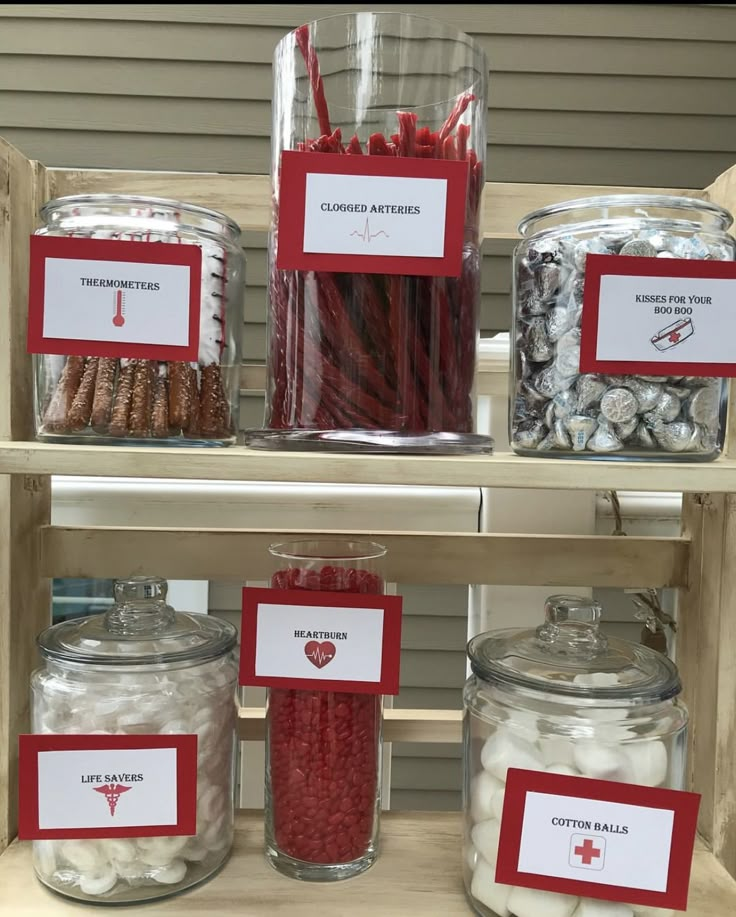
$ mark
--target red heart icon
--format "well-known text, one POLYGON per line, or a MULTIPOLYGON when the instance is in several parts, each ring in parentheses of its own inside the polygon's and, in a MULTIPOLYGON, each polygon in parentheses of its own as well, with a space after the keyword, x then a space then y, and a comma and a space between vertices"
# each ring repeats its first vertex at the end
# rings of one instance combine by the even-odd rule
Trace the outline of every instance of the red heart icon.
POLYGON ((330 641, 320 642, 312 640, 305 644, 305 654, 312 664, 318 668, 322 668, 334 659, 336 651, 335 645, 330 641))

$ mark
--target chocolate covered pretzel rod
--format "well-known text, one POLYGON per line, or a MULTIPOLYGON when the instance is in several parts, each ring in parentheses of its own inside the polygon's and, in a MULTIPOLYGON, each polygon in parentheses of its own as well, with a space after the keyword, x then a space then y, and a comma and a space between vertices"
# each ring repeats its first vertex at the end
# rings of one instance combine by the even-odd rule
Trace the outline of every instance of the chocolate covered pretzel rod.
POLYGON ((219 364, 213 363, 207 366, 201 367, 201 394, 200 417, 200 431, 203 438, 214 438, 224 435, 228 410, 222 383, 221 368, 219 364))
POLYGON ((67 415, 67 427, 72 431, 79 431, 85 429, 89 423, 92 411, 99 362, 99 358, 93 357, 87 359, 79 386, 67 415))
POLYGON ((168 364, 169 384, 169 404, 168 408, 170 425, 178 430, 185 430, 189 426, 192 407, 192 377, 190 364, 184 362, 172 362, 168 364))
POLYGON ((198 438, 200 435, 200 408, 201 404, 199 391, 198 374, 197 370, 194 366, 188 365, 189 375, 190 378, 189 382, 191 397, 191 406, 189 422, 184 432, 187 438, 198 438))
POLYGON ((83 375, 85 362, 85 358, 81 356, 68 356, 51 400, 44 414, 42 423, 45 432, 67 433, 67 417, 83 375))
POLYGON ((169 420, 169 389, 166 364, 160 364, 154 385, 151 432, 154 438, 166 438, 170 435, 169 420))
POLYGON ((135 368, 132 391, 129 424, 131 436, 145 438, 150 436, 151 430, 153 399, 154 375, 156 368, 155 364, 149 360, 138 360, 135 368))
POLYGON ((134 375, 136 367, 136 361, 132 360, 126 361, 121 359, 121 368, 113 404, 109 429, 110 436, 123 437, 127 435, 129 430, 129 422, 134 375))
POLYGON ((110 423, 113 401, 114 385, 118 362, 116 358, 100 358, 98 363, 95 387, 90 421, 93 429, 99 433, 107 433, 110 423))

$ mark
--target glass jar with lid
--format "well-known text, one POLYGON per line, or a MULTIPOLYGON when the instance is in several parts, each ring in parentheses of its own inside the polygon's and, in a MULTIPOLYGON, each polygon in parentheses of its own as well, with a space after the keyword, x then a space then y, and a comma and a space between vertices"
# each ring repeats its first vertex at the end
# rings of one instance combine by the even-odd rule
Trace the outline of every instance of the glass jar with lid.
MULTIPOLYGON (((546 622, 532 631, 513 629, 480 634, 467 644, 471 673, 464 690, 464 835, 463 868, 467 895, 476 912, 484 917, 539 917, 543 914, 572 917, 585 899, 495 883, 495 874, 508 768, 516 768, 678 790, 685 788, 686 766, 687 711, 678 698, 682 686, 675 666, 668 658, 646 647, 605 636, 599 628, 601 606, 588 599, 571 596, 551 596, 546 603, 546 622)), ((620 905, 616 917, 671 915, 669 911, 620 905)), ((583 913, 609 913, 591 904, 583 913)))
MULTIPOLYGON (((43 225, 35 234, 44 236, 197 245, 202 252, 201 297, 198 358, 196 363, 143 359, 116 359, 96 354, 94 344, 84 345, 89 352, 75 355, 35 354, 36 432, 38 439, 55 442, 113 443, 126 442, 160 445, 227 445, 235 441, 238 425, 245 262, 238 225, 224 214, 179 201, 139 196, 95 194, 65 197, 48 202, 41 210, 43 225)), ((108 307, 111 325, 124 325, 130 291, 120 286, 96 290, 98 308, 108 307)), ((135 308, 144 308, 146 303, 139 299, 135 308)))
MULTIPOLYGON (((726 231, 733 221, 730 212, 702 200, 656 195, 614 195, 559 203, 527 215, 518 226, 522 239, 514 253, 512 374, 510 405, 510 442, 515 452, 530 456, 688 461, 716 459, 724 443, 727 390, 723 379, 706 377, 611 375, 580 372, 581 319, 587 254, 669 259, 734 260, 736 242, 726 231)), ((660 331, 688 336, 693 332, 691 319, 663 314, 660 331), (676 318, 678 329, 669 327, 676 318)))
POLYGON ((236 629, 230 624, 210 615, 177 612, 166 603, 167 582, 153 577, 135 577, 115 582, 115 603, 107 613, 58 623, 42 632, 37 642, 45 664, 32 675, 32 729, 37 734, 155 735, 196 734, 198 738, 197 791, 197 834, 188 836, 33 841, 33 864, 38 877, 46 886, 69 897, 100 904, 139 902, 179 892, 211 876, 228 859, 233 837, 233 784, 237 670, 235 655, 236 629))

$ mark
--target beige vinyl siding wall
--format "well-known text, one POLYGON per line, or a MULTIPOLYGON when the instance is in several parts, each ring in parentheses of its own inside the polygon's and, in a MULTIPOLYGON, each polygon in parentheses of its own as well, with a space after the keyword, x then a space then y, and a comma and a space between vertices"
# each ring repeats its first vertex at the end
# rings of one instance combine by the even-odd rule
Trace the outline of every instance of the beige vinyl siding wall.
MULTIPOLYGON (((488 178, 501 181, 701 187, 736 160, 736 9, 733 5, 503 4, 405 5, 400 8, 446 20, 475 36, 488 53, 491 71, 488 122, 488 178)), ((144 5, 2 4, 0 8, 0 133, 29 155, 55 166, 253 172, 268 172, 272 49, 285 32, 308 19, 347 11, 397 9, 397 5, 144 5)), ((401 706, 457 707, 465 668, 466 592, 460 587, 402 587, 407 614, 403 637, 401 706)), ((451 747, 397 745, 393 747, 392 802, 395 808, 456 808, 459 802, 460 749, 451 747)), ((247 232, 243 241, 248 261, 244 346, 245 359, 262 361, 265 351, 266 279, 265 236, 247 232)), ((482 328, 486 333, 509 328, 509 246, 488 245, 483 255, 482 328)), ((259 426, 262 421, 262 395, 243 395, 242 426, 259 426)), ((236 590, 214 588, 215 605, 233 612, 237 606, 236 590)))

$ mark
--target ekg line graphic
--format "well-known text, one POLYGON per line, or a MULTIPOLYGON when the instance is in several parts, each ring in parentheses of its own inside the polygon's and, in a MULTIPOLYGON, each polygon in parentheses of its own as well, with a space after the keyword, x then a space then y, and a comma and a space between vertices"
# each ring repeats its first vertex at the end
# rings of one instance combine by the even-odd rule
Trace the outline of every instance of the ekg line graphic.
POLYGON ((320 667, 327 661, 331 660, 334 654, 325 652, 320 648, 316 648, 312 653, 308 654, 310 658, 314 660, 320 667))
POLYGON ((374 238, 381 236, 388 238, 390 237, 385 231, 381 230, 371 234, 368 217, 366 220, 362 231, 355 230, 350 233, 350 236, 355 236, 359 238, 368 245, 374 238))

